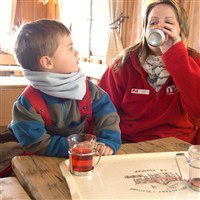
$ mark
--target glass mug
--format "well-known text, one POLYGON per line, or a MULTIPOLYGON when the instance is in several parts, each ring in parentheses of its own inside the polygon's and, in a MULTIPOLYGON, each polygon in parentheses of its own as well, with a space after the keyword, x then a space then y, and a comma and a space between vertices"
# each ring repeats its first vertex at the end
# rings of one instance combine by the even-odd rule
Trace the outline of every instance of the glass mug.
POLYGON ((96 142, 97 139, 95 135, 88 134, 84 134, 80 133, 82 134, 75 134, 68 136, 67 141, 68 139, 69 149, 69 164, 70 172, 75 175, 90 175, 93 171, 94 166, 93 163, 93 156, 95 155, 97 146, 100 145, 102 149, 101 153, 97 162, 95 165, 97 165, 99 162, 105 150, 105 145, 104 143, 96 142))
POLYGON ((176 163, 181 177, 183 181, 183 178, 179 164, 177 157, 180 156, 184 156, 189 166, 189 180, 187 182, 192 189, 200 192, 200 145, 191 145, 188 150, 188 157, 183 153, 177 153, 175 159, 176 159, 176 163))

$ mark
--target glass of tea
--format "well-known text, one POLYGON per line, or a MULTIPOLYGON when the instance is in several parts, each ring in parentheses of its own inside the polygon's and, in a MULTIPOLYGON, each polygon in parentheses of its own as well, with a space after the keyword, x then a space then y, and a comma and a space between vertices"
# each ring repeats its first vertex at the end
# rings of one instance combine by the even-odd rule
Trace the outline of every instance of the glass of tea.
POLYGON ((184 156, 189 166, 189 180, 187 180, 187 182, 191 188, 195 190, 200 192, 200 145, 191 145, 188 150, 188 158, 184 153, 180 153, 176 154, 176 161, 179 171, 180 174, 182 179, 183 179, 181 171, 178 160, 178 156, 184 156))
POLYGON ((89 175, 93 172, 94 166, 93 161, 93 157, 96 153, 96 147, 101 144, 101 150, 98 161, 97 161, 96 165, 98 164, 104 152, 105 148, 105 144, 96 141, 97 139, 95 135, 80 133, 82 134, 75 134, 71 135, 67 138, 69 146, 69 164, 70 172, 75 175, 89 175))

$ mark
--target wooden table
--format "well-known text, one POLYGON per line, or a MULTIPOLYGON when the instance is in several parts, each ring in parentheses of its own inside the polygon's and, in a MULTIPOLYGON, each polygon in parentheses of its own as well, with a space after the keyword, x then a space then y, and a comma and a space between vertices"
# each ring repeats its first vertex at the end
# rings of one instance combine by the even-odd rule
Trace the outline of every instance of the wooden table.
POLYGON ((19 183, 16 177, 7 177, 5 178, 0 178, 0 183, 1 187, 0 192, 0 199, 3 200, 30 200, 30 198, 19 183))
MULTIPOLYGON (((61 158, 40 156, 34 155, 32 156, 18 156, 13 159, 12 162, 13 169, 19 181, 29 195, 30 195, 31 199, 43 200, 56 199, 71 199, 71 198, 68 186, 59 168, 59 164, 65 159, 61 158)), ((153 140, 137 143, 123 144, 117 154, 145 153, 150 152, 161 152, 180 151, 184 151, 188 149, 191 144, 175 138, 169 138, 153 140)))

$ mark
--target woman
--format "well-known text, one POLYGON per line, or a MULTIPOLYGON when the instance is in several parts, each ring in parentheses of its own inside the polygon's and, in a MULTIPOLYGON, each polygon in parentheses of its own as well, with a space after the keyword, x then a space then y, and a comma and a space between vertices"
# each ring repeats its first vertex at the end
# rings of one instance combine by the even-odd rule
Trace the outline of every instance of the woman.
POLYGON ((140 42, 134 46, 128 48, 114 60, 114 62, 107 70, 98 84, 108 93, 116 107, 121 120, 120 125, 122 133, 122 139, 129 142, 136 142, 153 139, 168 137, 175 137, 191 143, 200 143, 195 125, 191 121, 193 118, 196 124, 200 116, 200 58, 198 53, 187 49, 186 44, 189 33, 189 28, 186 13, 182 7, 174 1, 162 0, 148 5, 143 23, 144 33, 140 42), (166 41, 161 45, 157 47, 151 46, 147 41, 147 36, 149 32, 157 27, 164 32, 166 36, 166 41))

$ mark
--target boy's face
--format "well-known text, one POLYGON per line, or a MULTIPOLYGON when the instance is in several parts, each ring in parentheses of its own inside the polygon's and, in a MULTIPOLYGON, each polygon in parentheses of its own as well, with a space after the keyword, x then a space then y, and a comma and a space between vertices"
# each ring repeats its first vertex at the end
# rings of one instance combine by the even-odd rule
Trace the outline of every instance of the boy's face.
POLYGON ((65 74, 79 71, 78 62, 78 51, 76 51, 73 47, 73 43, 71 38, 70 35, 66 35, 64 36, 60 36, 58 40, 58 47, 55 52, 53 56, 51 58, 53 63, 53 67, 51 70, 51 72, 65 74))

